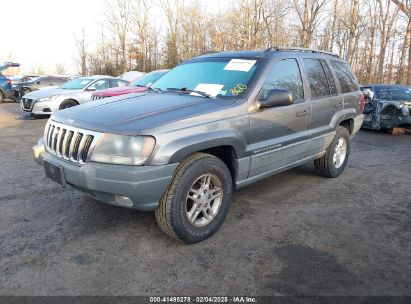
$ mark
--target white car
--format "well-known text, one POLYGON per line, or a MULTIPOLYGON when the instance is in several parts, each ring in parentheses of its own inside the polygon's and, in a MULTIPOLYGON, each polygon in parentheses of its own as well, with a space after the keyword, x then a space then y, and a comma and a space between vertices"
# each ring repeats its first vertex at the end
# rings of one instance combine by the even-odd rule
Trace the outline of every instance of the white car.
POLYGON ((20 104, 22 111, 35 115, 49 115, 59 110, 75 106, 87 102, 91 101, 91 96, 94 91, 128 85, 127 81, 109 76, 98 76, 80 77, 64 83, 61 87, 55 88, 49 88, 36 91, 26 94, 21 99, 20 104))

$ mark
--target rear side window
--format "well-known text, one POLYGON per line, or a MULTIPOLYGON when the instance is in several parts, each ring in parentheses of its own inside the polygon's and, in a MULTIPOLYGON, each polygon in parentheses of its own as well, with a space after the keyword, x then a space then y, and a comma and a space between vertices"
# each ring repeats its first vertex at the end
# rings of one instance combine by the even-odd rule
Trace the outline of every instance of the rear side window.
POLYGON ((329 67, 326 61, 324 60, 320 60, 328 81, 330 92, 331 95, 335 95, 337 94, 337 90, 335 82, 333 76, 329 67))
POLYGON ((300 70, 296 59, 285 59, 276 63, 273 67, 264 83, 259 95, 259 99, 263 99, 267 98, 268 92, 273 89, 285 89, 291 92, 293 96, 293 100, 296 101, 303 100, 304 96, 302 80, 300 70))
POLYGON ((316 98, 324 96, 330 95, 330 90, 327 78, 324 70, 320 62, 320 60, 316 59, 303 59, 305 69, 307 74, 308 80, 310 85, 312 98, 316 98))
POLYGON ((343 62, 333 61, 331 61, 331 65, 332 67, 335 71, 343 93, 353 92, 358 90, 358 86, 357 81, 350 68, 348 64, 343 62))

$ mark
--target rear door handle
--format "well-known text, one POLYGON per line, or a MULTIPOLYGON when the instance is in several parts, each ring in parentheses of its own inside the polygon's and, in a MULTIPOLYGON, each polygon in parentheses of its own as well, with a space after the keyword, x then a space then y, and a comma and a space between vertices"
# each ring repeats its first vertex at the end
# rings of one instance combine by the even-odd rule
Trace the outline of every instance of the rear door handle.
POLYGON ((301 111, 296 113, 296 117, 301 117, 306 116, 310 114, 309 111, 305 110, 303 111, 301 111))

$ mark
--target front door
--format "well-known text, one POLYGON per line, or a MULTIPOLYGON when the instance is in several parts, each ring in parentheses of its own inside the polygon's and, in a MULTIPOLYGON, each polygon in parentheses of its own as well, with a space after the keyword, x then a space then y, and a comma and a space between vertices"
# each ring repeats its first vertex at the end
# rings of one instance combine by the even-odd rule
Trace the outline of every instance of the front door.
POLYGON ((251 153, 250 177, 256 176, 282 168, 301 160, 306 157, 306 151, 309 141, 310 133, 309 127, 311 114, 311 105, 309 101, 305 101, 303 85, 301 74, 298 62, 294 57, 287 59, 283 59, 275 63, 265 81, 257 98, 262 99, 266 98, 269 90, 277 88, 286 89, 292 93, 294 101, 292 105, 277 107, 260 109, 250 114, 250 144, 249 149, 251 153))

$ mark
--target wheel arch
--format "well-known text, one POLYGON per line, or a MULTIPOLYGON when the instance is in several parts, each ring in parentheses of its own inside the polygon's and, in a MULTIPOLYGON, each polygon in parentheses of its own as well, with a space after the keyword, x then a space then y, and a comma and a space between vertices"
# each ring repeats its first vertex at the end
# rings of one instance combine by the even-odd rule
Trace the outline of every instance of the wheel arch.
POLYGON ((77 106, 78 104, 79 106, 79 102, 76 100, 72 98, 68 98, 68 99, 63 100, 63 103, 62 101, 59 107, 59 110, 61 110, 64 104, 68 103, 69 102, 75 102, 77 106))

